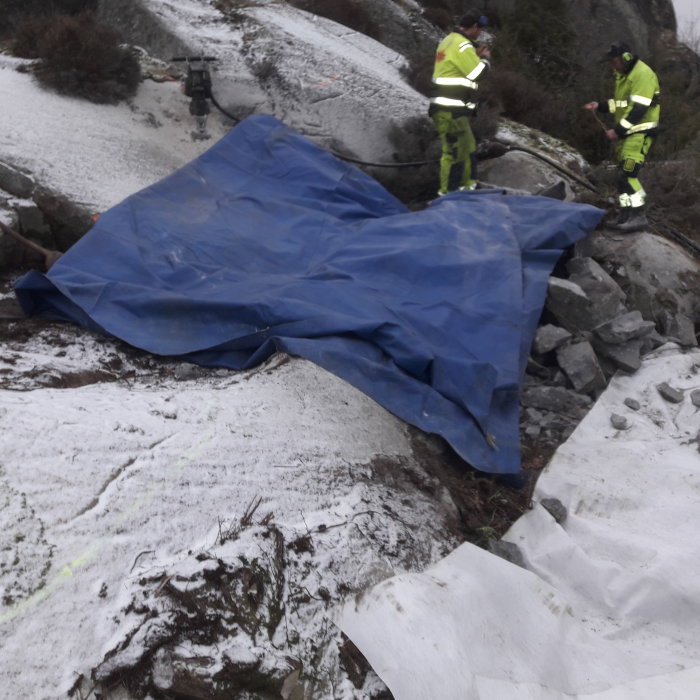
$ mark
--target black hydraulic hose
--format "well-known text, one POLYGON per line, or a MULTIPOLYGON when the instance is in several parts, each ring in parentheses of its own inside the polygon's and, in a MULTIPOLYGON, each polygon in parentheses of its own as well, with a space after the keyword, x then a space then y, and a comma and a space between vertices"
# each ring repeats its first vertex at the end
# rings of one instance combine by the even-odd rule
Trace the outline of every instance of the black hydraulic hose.
POLYGON ((439 162, 439 160, 392 163, 378 163, 363 161, 329 149, 329 152, 333 155, 343 160, 357 164, 375 167, 397 168, 410 167, 418 167, 439 162))
MULTIPOLYGON (((522 146, 516 146, 495 141, 504 147, 504 153, 510 151, 521 151, 541 160, 594 193, 599 194, 598 189, 584 179, 555 161, 532 149, 522 146)), ((397 168, 420 167, 437 163, 440 159, 397 163, 380 163, 365 161, 328 149, 331 154, 343 160, 356 164, 371 167, 397 168)), ((654 217, 650 217, 653 224, 664 231, 696 256, 700 256, 700 246, 673 227, 658 220, 654 217)), ((238 124, 241 120, 228 112, 220 105, 211 91, 209 91, 208 97, 217 109, 227 117, 238 124)), ((212 60, 208 58, 202 60, 212 60)))
MULTIPOLYGON (((584 179, 563 166, 534 150, 525 147, 503 144, 508 152, 516 150, 524 152, 536 157, 593 192, 599 194, 598 189, 584 179)), ((374 167, 398 168, 409 167, 419 167, 439 162, 439 160, 419 161, 414 162, 392 163, 381 163, 369 162, 353 158, 344 154, 331 150, 329 151, 337 157, 352 163, 374 167)))
MULTIPOLYGON (((550 159, 536 151, 525 147, 503 144, 507 151, 518 150, 529 154, 541 160, 549 165, 593 192, 599 195, 599 191, 592 185, 584 179, 563 166, 550 159)), ((433 164, 438 163, 440 159, 421 161, 417 161, 394 163, 381 163, 366 161, 354 158, 348 155, 329 149, 331 154, 345 161, 360 165, 371 167, 397 168, 420 167, 433 164)), ((241 120, 228 112, 220 105, 210 90, 208 96, 216 108, 227 117, 238 124, 241 120)))
MULTIPOLYGON (((598 190, 584 179, 559 164, 536 151, 525 147, 508 145, 498 141, 508 150, 519 150, 538 158, 598 195, 598 190)), ((397 163, 380 163, 364 161, 335 151, 329 150, 335 156, 349 162, 370 167, 396 168, 421 167, 439 162, 439 160, 420 161, 397 163)), ((227 117, 238 124, 241 120, 228 112, 219 104, 212 92, 210 80, 208 80, 205 96, 209 98, 216 108, 227 117)), ((174 61, 184 61, 188 63, 198 61, 205 63, 215 61, 216 57, 206 56, 191 57, 179 56, 172 59, 174 61)))
POLYGON ((209 91, 209 97, 212 103, 220 112, 230 119, 237 123, 241 121, 240 119, 232 115, 224 109, 221 106, 216 99, 211 91, 209 91))
POLYGON ((553 167, 591 191, 599 195, 599 190, 583 178, 574 173, 568 169, 536 151, 525 147, 519 146, 506 145, 508 150, 515 150, 524 152, 534 156, 553 167))

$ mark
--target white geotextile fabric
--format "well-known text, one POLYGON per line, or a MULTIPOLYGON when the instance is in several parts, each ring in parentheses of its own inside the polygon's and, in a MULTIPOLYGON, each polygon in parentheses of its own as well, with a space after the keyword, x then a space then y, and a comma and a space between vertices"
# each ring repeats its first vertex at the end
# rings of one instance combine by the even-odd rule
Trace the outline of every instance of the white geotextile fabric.
POLYGON ((398 700, 660 700, 697 700, 700 696, 700 463, 699 445, 700 409, 691 401, 691 392, 700 389, 700 353, 666 345, 646 360, 635 375, 616 377, 542 475, 535 490, 535 506, 510 529, 504 539, 520 547, 527 570, 467 543, 425 572, 388 579, 345 607, 338 622, 343 630, 361 650, 398 700), (674 404, 661 397, 657 388, 663 381, 684 392, 682 403, 674 404), (566 508, 567 518, 560 523, 539 502, 557 498, 566 508), (627 417, 629 429, 617 431, 609 420, 613 413, 627 417), (623 404, 626 397, 639 401, 641 408, 635 411, 623 404))

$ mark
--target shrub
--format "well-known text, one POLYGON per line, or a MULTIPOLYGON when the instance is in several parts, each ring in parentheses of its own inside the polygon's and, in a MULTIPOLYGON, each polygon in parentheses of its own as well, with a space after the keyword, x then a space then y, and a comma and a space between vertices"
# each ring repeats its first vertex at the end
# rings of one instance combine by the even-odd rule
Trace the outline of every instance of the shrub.
POLYGON ((454 24, 454 19, 452 14, 443 8, 437 7, 439 8, 426 8, 422 15, 425 20, 440 28, 440 29, 447 30, 451 28, 454 24))
POLYGON ((661 109, 660 132, 651 154, 653 159, 668 158, 685 149, 700 136, 700 119, 698 119, 698 109, 700 105, 700 91, 698 90, 697 79, 691 68, 693 64, 698 65, 696 57, 682 48, 665 46, 662 42, 658 42, 654 53, 648 62, 655 68, 659 78, 661 93, 661 109))
POLYGON ((26 19, 18 23, 14 30, 11 45, 12 54, 18 57, 32 59, 41 58, 41 53, 38 45, 46 27, 46 19, 43 17, 35 17, 26 19))
POLYGON ((376 39, 380 36, 381 29, 375 25, 369 12, 360 0, 344 0, 340 3, 336 0, 290 0, 290 4, 297 8, 326 18, 376 39))
POLYGON ((518 0, 511 11, 504 16, 504 27, 498 46, 517 54, 510 57, 510 63, 518 63, 541 84, 552 87, 573 84, 582 66, 577 65, 573 51, 573 43, 574 32, 570 25, 565 0, 518 0))
POLYGON ((491 139, 495 137, 498 128, 499 118, 501 115, 501 110, 499 104, 488 100, 484 100, 480 102, 476 115, 471 120, 471 124, 474 135, 478 141, 491 139))
POLYGON ((5 37, 11 36, 17 26, 24 21, 59 14, 73 14, 96 9, 97 0, 0 0, 0 36, 5 37))
POLYGON ((407 65, 401 68, 401 73, 408 84, 412 86, 415 90, 426 96, 431 95, 432 85, 432 78, 435 56, 435 51, 428 52, 417 52, 406 57, 407 59, 407 65))
POLYGON ((42 59, 33 71, 41 84, 63 94, 79 97, 98 103, 114 103, 134 95, 140 80, 140 67, 137 59, 127 48, 120 46, 118 35, 109 27, 95 23, 92 13, 83 13, 76 15, 56 15, 27 20, 19 25, 16 30, 14 49, 17 55, 42 59))
POLYGON ((648 196, 648 203, 652 212, 661 216, 662 220, 675 227, 700 244, 700 204, 697 199, 697 193, 700 189, 700 179, 692 161, 676 161, 664 163, 651 162, 643 168, 640 176, 648 196))

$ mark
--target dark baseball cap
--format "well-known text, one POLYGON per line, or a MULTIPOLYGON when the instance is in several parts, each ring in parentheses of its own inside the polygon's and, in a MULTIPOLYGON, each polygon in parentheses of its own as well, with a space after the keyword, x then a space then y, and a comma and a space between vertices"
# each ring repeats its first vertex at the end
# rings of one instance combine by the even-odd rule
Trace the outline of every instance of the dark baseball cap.
POLYGON ((481 28, 489 26, 489 21, 487 17, 479 12, 471 11, 462 16, 457 26, 466 27, 470 27, 476 24, 481 28))
POLYGON ((607 52, 604 56, 602 60, 605 61, 610 60, 616 57, 622 56, 626 53, 632 53, 630 46, 624 41, 620 41, 612 44, 607 52))

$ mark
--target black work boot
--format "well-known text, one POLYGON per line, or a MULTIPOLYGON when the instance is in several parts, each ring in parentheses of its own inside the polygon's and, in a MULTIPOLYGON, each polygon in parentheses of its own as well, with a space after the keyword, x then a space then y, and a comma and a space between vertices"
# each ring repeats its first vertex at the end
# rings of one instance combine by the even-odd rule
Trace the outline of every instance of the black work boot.
POLYGON ((608 227, 625 233, 638 231, 644 229, 648 226, 648 221, 645 212, 644 206, 631 208, 623 208, 618 219, 608 224, 608 227))
POLYGON ((614 229, 625 222, 626 222, 629 216, 630 208, 620 208, 616 216, 610 219, 605 223, 605 227, 614 229))

